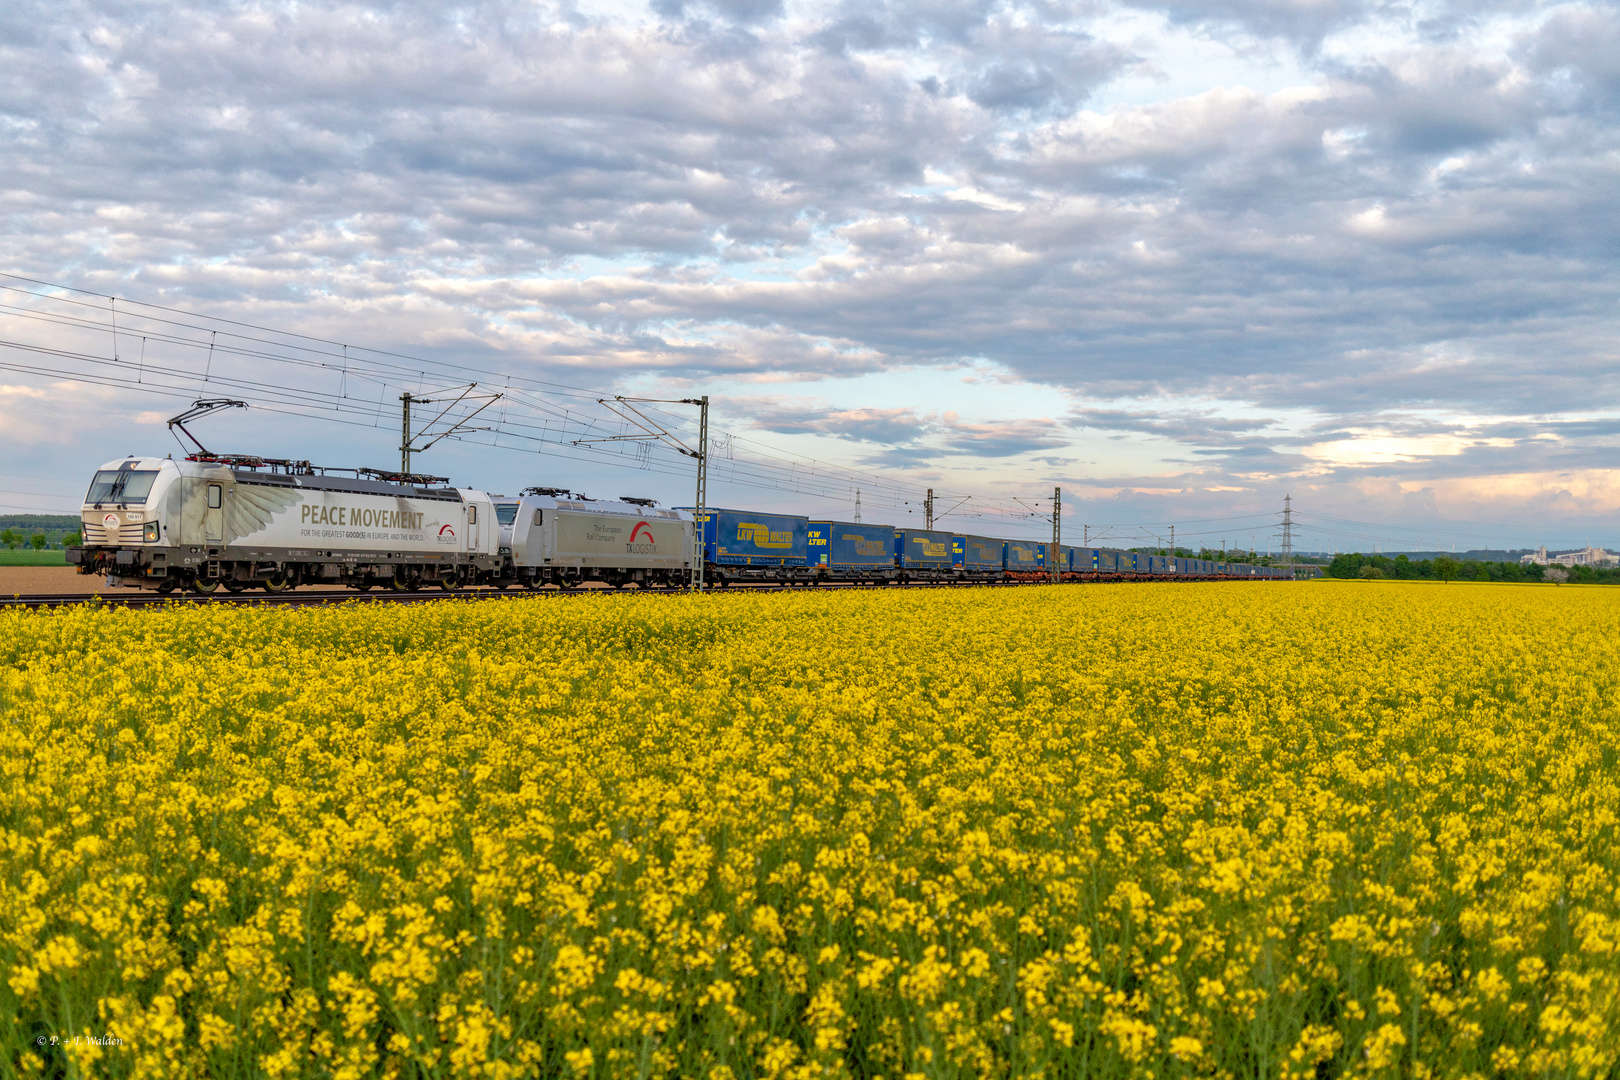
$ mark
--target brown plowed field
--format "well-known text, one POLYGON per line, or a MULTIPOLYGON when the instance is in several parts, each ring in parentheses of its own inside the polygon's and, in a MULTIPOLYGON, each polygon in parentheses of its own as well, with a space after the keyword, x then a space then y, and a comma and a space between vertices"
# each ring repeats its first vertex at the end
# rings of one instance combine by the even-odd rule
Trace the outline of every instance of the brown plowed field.
MULTIPOLYGON (((107 587, 103 575, 80 575, 74 567, 0 567, 0 596, 58 595, 119 594, 135 593, 140 590, 107 587)), ((341 586, 317 586, 307 585, 299 588, 298 592, 351 591, 341 586)))
POLYGON ((104 577, 78 574, 75 567, 59 566, 55 567, 0 567, 0 596, 27 595, 62 595, 119 592, 124 590, 106 588, 104 577))

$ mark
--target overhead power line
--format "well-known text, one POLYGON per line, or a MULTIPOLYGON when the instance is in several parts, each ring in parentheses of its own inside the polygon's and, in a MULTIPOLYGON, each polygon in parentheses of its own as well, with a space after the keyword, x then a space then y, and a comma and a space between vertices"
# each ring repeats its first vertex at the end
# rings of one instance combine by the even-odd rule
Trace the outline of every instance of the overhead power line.
MULTIPOLYGON (((171 402, 226 398, 248 402, 256 411, 359 428, 399 430, 401 397, 417 401, 449 384, 477 384, 478 424, 467 424, 473 404, 443 417, 428 437, 678 478, 690 478, 692 468, 676 447, 698 445, 697 420, 674 407, 638 400, 642 419, 605 403, 622 400, 613 393, 468 362, 431 359, 163 305, 140 302, 0 271, 0 369, 43 379, 67 380, 171 402), (634 439, 643 422, 669 435, 668 439, 634 439)), ((858 491, 866 516, 924 519, 930 489, 898 476, 813 458, 741 433, 713 431, 706 443, 709 479, 713 484, 776 491, 818 501, 817 513, 851 514, 858 491)), ((1050 502, 936 488, 951 527, 1011 530, 1037 537, 1049 528, 1050 502)), ((1221 535, 1220 528, 1186 531, 1188 525, 1229 525, 1276 518, 1274 513, 1094 527, 1091 532, 1119 543, 1157 543, 1153 530, 1174 525, 1185 539, 1221 535)))
MULTIPOLYGON (((44 335, 0 335, 0 369, 47 378, 65 379, 173 400, 228 394, 274 414, 300 416, 359 427, 393 425, 393 399, 454 375, 476 375, 501 389, 503 415, 481 432, 456 431, 459 440, 670 475, 686 475, 686 466, 661 447, 627 449, 602 442, 624 434, 624 417, 601 407, 602 391, 467 364, 426 359, 161 305, 148 304, 2 272, 0 278, 32 287, 0 283, 0 317, 16 326, 35 325, 44 335)), ((891 515, 921 513, 925 489, 894 477, 806 457, 733 433, 717 433, 711 448, 716 482, 789 492, 838 505, 848 504, 859 489, 868 505, 891 515)), ((959 492, 958 518, 1033 521, 1027 509, 1005 499, 959 492)), ((689 418, 670 414, 671 429, 695 438, 689 418)))

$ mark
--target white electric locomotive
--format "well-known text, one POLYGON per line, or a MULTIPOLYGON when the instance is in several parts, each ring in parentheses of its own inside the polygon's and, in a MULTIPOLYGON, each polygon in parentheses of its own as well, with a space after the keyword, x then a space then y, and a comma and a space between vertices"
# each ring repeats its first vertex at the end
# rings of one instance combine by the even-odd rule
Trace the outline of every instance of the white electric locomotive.
POLYGON ((274 592, 309 583, 415 590, 430 584, 450 589, 495 576, 500 567, 498 529, 493 504, 484 492, 447 486, 443 478, 312 467, 308 462, 203 453, 183 460, 135 457, 109 462, 96 472, 82 509, 83 547, 67 551, 82 573, 106 574, 109 585, 204 592, 255 586, 274 592))
POLYGON ((533 590, 547 584, 567 586, 595 580, 618 587, 634 583, 651 585, 683 583, 689 577, 694 550, 693 520, 690 513, 659 508, 653 500, 625 498, 616 501, 596 500, 558 488, 527 488, 519 497, 491 496, 500 529, 501 570, 495 584, 517 583, 533 590))

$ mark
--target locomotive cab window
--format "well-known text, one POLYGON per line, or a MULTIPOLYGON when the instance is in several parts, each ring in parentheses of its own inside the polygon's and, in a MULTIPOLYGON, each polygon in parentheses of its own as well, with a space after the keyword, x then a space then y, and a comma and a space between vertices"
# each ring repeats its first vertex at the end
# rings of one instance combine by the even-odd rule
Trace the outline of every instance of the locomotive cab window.
POLYGON ((543 510, 537 508, 534 512, 534 525, 539 526, 543 524, 543 510))
POLYGON ((469 524, 476 524, 477 520, 476 505, 470 505, 467 507, 468 515, 468 520, 469 524))
POLYGON ((502 525, 510 525, 514 523, 519 508, 517 503, 504 503, 495 505, 495 511, 498 523, 502 525))
POLYGON ((207 507, 210 509, 219 509, 222 505, 222 486, 217 484, 209 484, 207 488, 207 507))
POLYGON ((90 503, 111 502, 120 502, 132 504, 144 504, 159 473, 155 470, 137 470, 124 468, 116 470, 99 470, 94 477, 85 501, 90 503))

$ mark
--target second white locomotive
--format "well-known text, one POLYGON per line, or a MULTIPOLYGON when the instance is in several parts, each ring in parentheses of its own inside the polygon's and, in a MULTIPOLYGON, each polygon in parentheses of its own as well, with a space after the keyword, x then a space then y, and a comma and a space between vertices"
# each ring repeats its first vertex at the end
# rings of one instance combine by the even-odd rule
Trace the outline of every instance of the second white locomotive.
POLYGON ((617 587, 635 583, 650 585, 682 583, 689 577, 695 548, 692 514, 658 507, 651 499, 592 500, 557 488, 530 488, 518 497, 491 496, 501 533, 502 577, 532 589, 548 584, 571 585, 594 579, 617 587))

